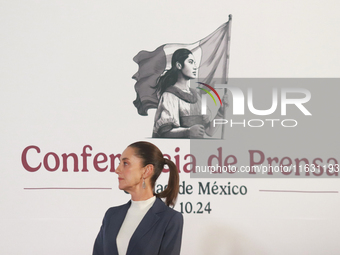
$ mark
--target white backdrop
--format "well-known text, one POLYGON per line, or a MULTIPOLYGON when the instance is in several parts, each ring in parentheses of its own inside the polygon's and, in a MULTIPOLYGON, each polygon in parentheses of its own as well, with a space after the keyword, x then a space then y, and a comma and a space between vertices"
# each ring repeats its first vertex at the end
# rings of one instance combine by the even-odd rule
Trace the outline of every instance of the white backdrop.
MULTIPOLYGON (((340 4, 336 0, 288 1, 138 1, 10 1, 0 0, 0 63, 1 141, 0 180, 1 197, 0 202, 0 254, 91 254, 94 240, 98 232, 106 209, 126 202, 130 197, 117 189, 117 176, 108 170, 100 172, 94 169, 92 162, 95 154, 102 152, 108 155, 121 153, 129 143, 139 140, 151 141, 172 157, 179 155, 183 163, 185 155, 190 153, 189 140, 151 139, 154 110, 149 111, 149 117, 139 116, 132 102, 135 98, 133 75, 139 66, 131 60, 141 50, 152 50, 165 43, 190 43, 200 40, 228 20, 228 13, 233 15, 231 40, 229 77, 338 77, 340 62, 340 36, 338 31, 340 4), (68 172, 63 172, 62 167, 52 172, 42 167, 33 173, 24 169, 21 158, 23 150, 30 145, 40 147, 40 153, 30 149, 28 156, 29 164, 36 167, 50 151, 58 155, 74 153, 79 157, 79 172, 74 172, 71 166, 68 172), (88 159, 88 172, 81 172, 83 165, 81 155, 86 144, 92 147, 91 155, 88 159), (77 189, 27 189, 48 187, 77 189)), ((247 186, 247 194, 231 196, 198 195, 198 182, 215 181, 210 179, 191 179, 189 174, 181 172, 181 181, 193 186, 193 194, 180 195, 175 209, 180 210, 180 203, 210 203, 212 211, 201 214, 186 213, 181 254, 337 254, 340 248, 339 240, 340 210, 339 193, 261 193, 258 189, 325 190, 339 191, 339 179, 247 179, 217 180, 221 183, 247 186)), ((338 155, 339 143, 334 143, 334 156, 338 155)), ((159 183, 165 184, 168 175, 164 173, 159 183)))

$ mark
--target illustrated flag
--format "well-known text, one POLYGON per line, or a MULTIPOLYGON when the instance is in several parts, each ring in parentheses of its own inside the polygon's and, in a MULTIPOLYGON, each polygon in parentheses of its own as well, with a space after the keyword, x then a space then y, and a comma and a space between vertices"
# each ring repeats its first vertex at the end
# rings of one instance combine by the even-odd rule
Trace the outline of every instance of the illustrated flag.
POLYGON ((158 78, 167 70, 171 69, 171 60, 173 52, 181 48, 189 49, 194 55, 198 69, 198 77, 199 81, 214 86, 214 79, 218 79, 222 84, 227 82, 227 74, 229 59, 231 15, 229 17, 229 21, 225 23, 212 33, 203 39, 191 44, 164 44, 152 52, 145 51, 141 51, 132 59, 137 63, 139 67, 138 71, 132 78, 136 80, 135 89, 137 97, 133 103, 136 107, 140 115, 147 116, 148 109, 158 107, 158 102, 159 98, 155 92, 155 88, 158 78))

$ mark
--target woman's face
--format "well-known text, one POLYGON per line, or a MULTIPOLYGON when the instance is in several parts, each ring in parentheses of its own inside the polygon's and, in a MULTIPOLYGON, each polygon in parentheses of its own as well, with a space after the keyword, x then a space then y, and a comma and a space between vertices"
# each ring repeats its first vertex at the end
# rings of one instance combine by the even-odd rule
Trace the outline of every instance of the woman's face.
POLYGON ((144 167, 142 165, 142 159, 136 156, 135 153, 135 149, 131 147, 127 147, 121 155, 120 162, 120 163, 115 172, 118 174, 119 185, 119 189, 129 192, 137 190, 139 186, 141 187, 143 180, 144 167))
POLYGON ((189 54, 188 58, 184 61, 184 65, 182 69, 181 69, 184 76, 188 77, 188 78, 192 79, 196 78, 197 74, 197 68, 194 56, 191 54, 189 54))

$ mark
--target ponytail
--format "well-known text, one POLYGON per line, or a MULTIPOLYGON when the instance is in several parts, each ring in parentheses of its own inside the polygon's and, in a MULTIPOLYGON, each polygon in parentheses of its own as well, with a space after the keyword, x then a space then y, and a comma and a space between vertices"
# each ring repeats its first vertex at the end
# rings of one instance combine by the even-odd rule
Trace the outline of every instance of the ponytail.
POLYGON ((160 96, 170 87, 174 85, 177 81, 178 77, 178 69, 174 66, 163 75, 158 78, 157 84, 154 88, 156 89, 155 93, 159 93, 160 96))
POLYGON ((171 160, 165 159, 164 160, 164 164, 168 165, 170 171, 169 172, 169 178, 167 188, 163 191, 155 195, 160 198, 165 198, 165 202, 167 206, 174 206, 178 195, 179 189, 179 176, 178 171, 176 166, 171 160))

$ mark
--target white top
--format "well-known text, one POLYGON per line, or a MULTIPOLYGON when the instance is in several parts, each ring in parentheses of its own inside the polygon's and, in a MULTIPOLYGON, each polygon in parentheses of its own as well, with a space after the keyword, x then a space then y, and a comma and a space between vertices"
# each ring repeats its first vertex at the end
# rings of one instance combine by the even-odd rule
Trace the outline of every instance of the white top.
POLYGON ((119 255, 126 255, 129 243, 130 240, 133 234, 147 212, 152 206, 157 198, 154 196, 150 198, 150 199, 142 201, 135 201, 131 200, 131 205, 127 212, 126 216, 123 222, 116 239, 117 246, 118 252, 119 255))

